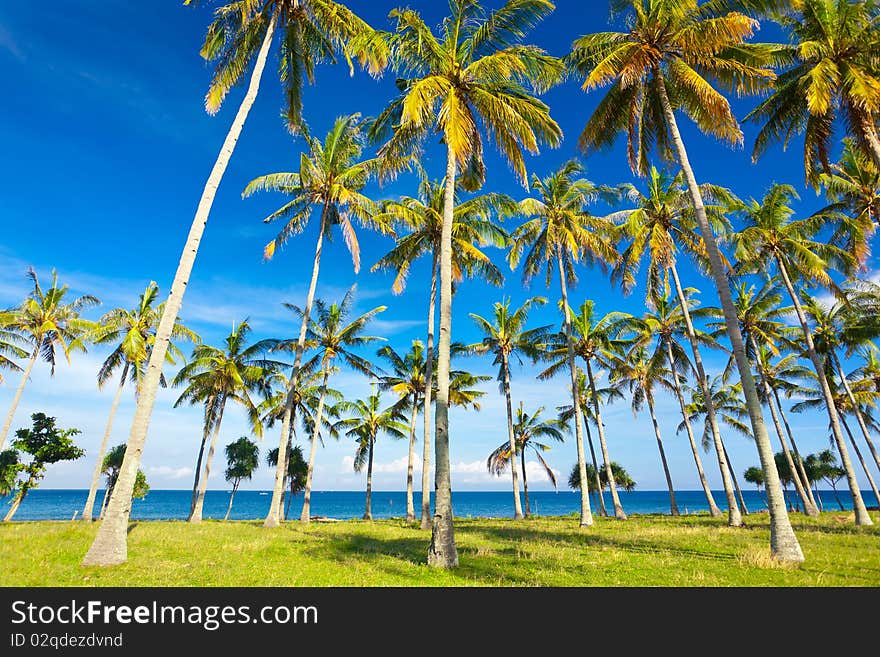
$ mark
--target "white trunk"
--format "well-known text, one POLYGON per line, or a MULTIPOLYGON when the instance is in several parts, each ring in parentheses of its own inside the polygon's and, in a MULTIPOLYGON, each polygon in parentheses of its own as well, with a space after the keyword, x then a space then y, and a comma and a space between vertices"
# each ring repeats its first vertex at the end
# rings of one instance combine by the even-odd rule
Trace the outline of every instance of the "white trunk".
POLYGON ((519 476, 516 455, 516 448, 513 423, 513 417, 511 403, 511 397, 509 367, 508 355, 504 353, 502 366, 503 376, 504 393, 506 406, 508 437, 509 441, 511 473, 514 502, 514 519, 518 520, 523 518, 523 514, 519 491, 519 476))
POLYGON ((213 456, 215 451, 220 429, 226 401, 224 397, 221 401, 209 448, 205 462, 204 473, 202 477, 199 492, 194 509, 189 518, 189 522, 194 523, 200 523, 202 520, 204 501, 210 474, 213 456))
POLYGON ((807 488, 808 494, 814 506, 817 506, 821 512, 821 501, 810 488, 810 484, 799 449, 798 448, 793 433, 789 424, 777 390, 771 386, 772 393, 775 400, 778 411, 793 451, 797 466, 802 480, 807 488))
POLYGON ((2 451, 17 408, 23 393, 23 391, 39 354, 39 345, 33 352, 23 373, 12 402, 2 429, 0 432, 0 451, 2 451))
POLYGON ((230 497, 227 509, 224 517, 224 521, 228 521, 231 511, 233 504, 235 494, 237 490, 239 483, 237 479, 231 491, 230 497))
POLYGON ((415 515, 413 493, 413 465, 415 452, 416 430, 416 424, 418 412, 418 393, 413 395, 413 406, 411 415, 408 456, 407 473, 406 496, 406 506, 407 504, 406 518, 407 522, 415 522, 415 515))
POLYGON ((428 313, 428 330, 426 346, 425 381, 425 387, 423 405, 423 452, 421 494, 421 529, 425 530, 431 528, 430 497, 430 474, 431 436, 432 397, 433 377, 435 313, 439 253, 435 250, 432 259, 431 283, 428 313))
POLYGON ((662 442, 661 433, 654 409, 653 401, 649 395, 647 401, 657 443, 662 465, 667 483, 670 501, 671 515, 675 516, 679 516, 679 510, 677 506, 673 484, 662 442))
POLYGON ((599 437, 600 447, 605 466, 606 479, 609 487, 615 512, 615 517, 620 520, 625 520, 627 517, 620 501, 611 467, 611 460, 608 452, 605 434, 597 392, 590 362, 585 360, 588 380, 594 406, 594 412, 599 437))
POLYGON ((844 371, 841 363, 836 353, 832 349, 831 353, 840 378, 849 400, 853 408, 854 413, 863 436, 868 446, 877 468, 880 469, 880 459, 871 438, 862 413, 844 371))
POLYGON ((271 44, 275 21, 274 15, 270 22, 255 64, 247 91, 206 184, 187 239, 157 331, 136 409, 119 478, 108 506, 107 513, 89 550, 83 559, 83 565, 104 566, 124 563, 127 559, 127 532, 132 502, 131 498, 144 447, 168 346, 195 260, 198 249, 218 187, 229 162, 249 112, 255 100, 271 44))
POLYGON ((307 476, 305 485, 303 503, 300 521, 306 523, 310 522, 310 502, 314 464, 316 456, 317 446, 320 440, 320 429, 323 418, 323 412, 325 401, 329 375, 329 363, 324 364, 322 385, 317 409, 315 423, 311 441, 310 452, 308 464, 307 476))

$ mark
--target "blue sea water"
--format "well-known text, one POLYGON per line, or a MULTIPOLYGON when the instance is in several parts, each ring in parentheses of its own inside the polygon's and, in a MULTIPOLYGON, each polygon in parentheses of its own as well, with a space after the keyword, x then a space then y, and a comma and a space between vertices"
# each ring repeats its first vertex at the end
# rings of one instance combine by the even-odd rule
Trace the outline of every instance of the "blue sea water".
MULTIPOLYGON (((87 495, 87 490, 55 489, 37 489, 30 492, 16 514, 14 520, 69 520, 81 511, 87 495)), ((138 520, 185 520, 189 513, 191 490, 153 490, 143 499, 134 501, 131 517, 138 520)), ((512 493, 504 491, 453 491, 453 511, 456 517, 512 517, 512 493)), ((312 515, 341 519, 361 518, 364 512, 364 491, 314 491, 312 495, 312 515)), ((536 515, 560 516, 579 513, 579 493, 571 491, 530 491, 531 512, 536 515)), ((667 491, 621 491, 620 496, 626 513, 670 513, 669 498, 667 491)), ((230 519, 262 519, 268 511, 271 493, 262 491, 240 491, 236 494, 230 519)), ((404 517, 406 510, 405 491, 373 491, 372 512, 374 518, 404 517)), ((229 500, 229 491, 209 490, 205 497, 204 518, 223 519, 229 500)), ((708 508, 702 491, 675 491, 680 513, 705 512, 708 508)), ((767 509, 762 494, 752 490, 743 492, 749 511, 767 509)), ((831 511, 840 509, 831 490, 822 490, 819 495, 825 509, 831 511)), ((288 518, 299 518, 303 498, 299 494, 291 501, 288 518)), ((845 508, 852 509, 849 491, 841 491, 837 494, 845 508)), ((725 497, 722 491, 714 491, 716 501, 723 510, 725 497)), ((869 507, 876 503, 870 492, 862 492, 869 507)), ((9 497, 0 499, 0 511, 4 512, 10 501, 9 497)), ((420 511, 421 495, 415 492, 416 515, 420 511)), ((598 513, 597 499, 593 495, 591 502, 594 513, 598 513)), ((96 509, 100 508, 103 490, 96 500, 96 509)), ((610 496, 606 493, 606 506, 611 509, 610 496)))

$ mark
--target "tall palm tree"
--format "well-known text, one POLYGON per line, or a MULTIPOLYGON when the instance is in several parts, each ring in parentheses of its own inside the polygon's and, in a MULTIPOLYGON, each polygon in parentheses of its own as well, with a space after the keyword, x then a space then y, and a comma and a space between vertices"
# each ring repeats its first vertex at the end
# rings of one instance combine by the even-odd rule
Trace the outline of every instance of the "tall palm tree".
MULTIPOLYGON (((310 347, 317 350, 322 374, 321 392, 314 418, 301 517, 301 522, 310 522, 310 502, 313 470, 323 419, 323 412, 328 382, 334 361, 338 358, 350 368, 368 376, 373 375, 373 367, 370 362, 353 352, 355 348, 370 344, 383 338, 363 334, 366 327, 377 315, 385 310, 387 306, 378 306, 352 319, 354 295, 355 288, 351 287, 346 293, 341 302, 328 304, 319 298, 315 300, 315 318, 311 319, 305 343, 310 347)), ((301 316, 306 312, 295 306, 288 306, 301 316)))
POLYGON ((6 312, 0 312, 0 384, 5 382, 2 371, 4 369, 16 372, 21 372, 22 368, 12 359, 20 359, 29 357, 29 352, 21 347, 25 344, 21 335, 15 331, 5 328, 3 323, 10 318, 6 312))
MULTIPOLYGON (((671 302, 668 296, 652 298, 653 311, 649 310, 641 317, 643 327, 638 340, 650 350, 652 344, 656 351, 654 356, 660 358, 661 351, 666 360, 672 390, 677 398, 699 477, 711 516, 720 518, 721 512, 715 502, 703 469, 682 391, 682 378, 686 379, 693 369, 690 361, 678 340, 683 335, 688 333, 682 305, 671 302)), ((697 338, 706 342, 710 338, 701 333, 697 338)), ((731 503, 738 513, 735 497, 731 503)), ((693 303, 690 298, 686 298, 686 305, 693 303)), ((726 470, 726 458, 723 463, 726 470)), ((723 469, 722 474, 728 474, 723 469)))
POLYGON ((203 473, 201 462, 197 463, 195 499, 188 522, 201 523, 205 495, 210 475, 212 462, 227 402, 237 403, 245 410, 254 435, 261 439, 263 430, 257 403, 253 398, 256 393, 265 396, 265 378, 274 370, 281 366, 280 362, 264 358, 264 354, 272 345, 272 341, 261 341, 249 344, 251 329, 247 319, 232 328, 231 333, 225 338, 223 348, 200 343, 193 350, 190 361, 182 367, 172 382, 174 386, 186 386, 176 402, 175 408, 186 402, 193 404, 202 403, 205 407, 205 419, 204 436, 212 431, 211 440, 204 463, 203 473))
POLYGON ((814 345, 812 334, 799 297, 794 288, 797 279, 831 286, 832 280, 826 269, 833 266, 847 272, 852 266, 852 256, 835 244, 819 242, 814 239, 817 232, 832 223, 845 224, 847 219, 836 213, 821 212, 800 220, 793 220, 794 211, 789 205, 798 195, 790 185, 773 184, 760 202, 753 199, 743 205, 740 214, 746 227, 733 238, 740 272, 766 271, 769 265, 775 266, 792 302, 804 340, 807 354, 813 366, 821 390, 825 398, 825 405, 842 465, 848 472, 848 482, 853 500, 856 524, 873 524, 862 500, 855 474, 851 464, 824 367, 814 345))
MULTIPOLYGON (((385 202, 382 213, 389 221, 401 226, 407 233, 398 239, 394 247, 373 266, 372 271, 389 268, 397 272, 391 290, 397 295, 403 291, 412 264, 423 255, 431 255, 431 277, 427 321, 428 326, 425 356, 425 392, 423 396, 423 434, 422 491, 428 491, 429 484, 431 413, 434 382, 434 362, 435 310, 445 195, 445 182, 432 182, 422 174, 417 197, 404 196, 397 200, 385 202)), ((452 250, 451 269, 454 283, 459 283, 465 278, 479 278, 499 287, 504 281, 503 274, 481 248, 486 246, 505 247, 509 239, 506 231, 494 221, 495 216, 501 219, 513 214, 517 206, 509 196, 495 193, 474 196, 463 202, 456 196, 453 201, 452 250)), ((430 496, 422 494, 421 529, 431 528, 430 496)))
POLYGON ((271 259, 277 247, 304 230, 312 219, 315 210, 319 210, 319 222, 313 267, 299 332, 288 390, 288 407, 282 420, 279 448, 279 466, 276 472, 272 503, 264 523, 267 528, 279 525, 278 509, 284 488, 286 449, 292 411, 292 399, 301 365, 320 267, 324 239, 330 239, 334 225, 339 227, 357 273, 360 266, 360 249, 354 225, 356 219, 363 226, 389 232, 387 225, 377 220, 378 206, 361 191, 378 170, 378 159, 362 160, 366 123, 358 114, 337 118, 323 142, 313 137, 307 137, 308 153, 301 156, 299 173, 277 173, 261 176, 249 183, 242 194, 247 197, 259 191, 277 191, 293 197, 263 221, 286 220, 283 227, 276 238, 267 244, 263 256, 271 259))
POLYGON ((534 96, 561 79, 562 63, 534 46, 521 44, 528 32, 555 8, 549 0, 510 0, 495 10, 485 11, 476 0, 450 0, 451 13, 442 23, 438 37, 415 10, 407 9, 392 10, 391 17, 397 21, 395 32, 389 36, 390 61, 401 77, 398 83, 401 93, 376 120, 372 133, 377 140, 390 137, 380 153, 392 159, 409 156, 413 147, 433 131, 441 134, 447 151, 440 256, 440 317, 437 362, 438 388, 435 423, 435 507, 429 565, 450 568, 458 565, 452 524, 449 458, 448 396, 450 361, 452 278, 452 230, 457 172, 461 172, 462 184, 469 192, 479 188, 485 177, 481 126, 492 135, 499 150, 512 167, 519 182, 526 182, 524 151, 536 153, 541 142, 556 146, 562 141, 562 130, 549 114, 549 107, 534 96))
POLYGON ((59 286, 56 270, 52 269, 52 285, 48 288, 43 288, 34 269, 29 267, 26 274, 33 287, 28 296, 19 306, 0 313, 0 324, 6 330, 15 334, 28 349, 29 357, 0 433, 0 452, 3 447, 26 384, 38 359, 41 358, 50 365, 50 373, 53 377, 59 349, 69 364, 71 352, 85 350, 90 331, 94 329, 94 324, 80 317, 81 312, 100 303, 93 295, 84 295, 67 302, 68 285, 59 286))
MULTIPOLYGON (((589 391, 603 459, 616 519, 625 520, 626 516, 618 495, 613 475, 610 469, 611 460, 609 456, 604 426, 602 419, 600 397, 597 391, 593 366, 608 369, 616 354, 622 350, 628 342, 620 336, 632 326, 633 317, 625 313, 612 312, 600 317, 596 317, 595 306, 593 300, 585 300, 578 309, 577 313, 570 313, 574 354, 584 360, 589 391)), ((538 375, 538 379, 546 379, 551 377, 562 368, 568 366, 568 342, 566 337, 549 344, 545 356, 552 363, 538 375)))
POLYGON ((559 442, 564 442, 564 433, 568 428, 558 419, 544 419, 540 417, 545 408, 540 406, 530 415, 524 411, 523 405, 521 401, 514 420, 514 432, 516 439, 516 453, 511 452, 509 442, 504 442, 490 454, 487 460, 487 468, 492 474, 501 475, 509 464, 515 460, 516 454, 520 454, 523 477, 523 486, 526 518, 531 516, 526 470, 526 451, 530 448, 555 488, 558 484, 553 470, 543 457, 542 453, 550 450, 551 446, 544 442, 539 442, 540 439, 550 439, 559 442))
MULTIPOLYGON (((207 111, 212 114, 219 110, 230 89, 242 79, 253 61, 253 67, 246 92, 206 182, 187 236, 158 328, 131 428, 126 455, 114 493, 117 501, 109 506, 106 516, 82 564, 105 566, 127 561, 127 534, 131 498, 165 359, 165 355, 216 194, 257 94, 275 34, 282 33, 280 78, 285 84, 285 114, 295 122, 300 115, 301 88, 305 78, 312 79, 315 64, 332 58, 334 53, 343 51, 348 61, 353 53, 371 73, 378 74, 386 64, 385 51, 379 38, 360 38, 349 50, 348 45, 357 37, 372 34, 371 27, 344 6, 330 0, 236 0, 217 9, 214 20, 208 29, 201 54, 208 61, 216 61, 216 66, 205 102, 207 111)), ((200 0, 185 0, 185 4, 198 4, 200 0)))
MULTIPOLYGON (((119 383, 112 404, 98 453, 86 502, 81 515, 82 520, 89 521, 93 519, 94 504, 103 468, 104 456, 111 436, 115 415, 127 380, 134 386, 137 397, 143 378, 146 364, 155 339, 155 331, 164 308, 162 304, 154 305, 159 291, 158 285, 152 280, 140 296, 138 305, 133 309, 114 308, 98 320, 98 328, 93 338, 95 344, 113 345, 114 349, 102 364, 98 374, 98 384, 99 390, 121 368, 119 383)), ((173 328, 171 338, 199 343, 200 339, 196 333, 185 327, 178 319, 173 328)), ((166 354, 166 362, 173 365, 184 358, 183 352, 171 341, 166 354)))
POLYGON ((859 229, 852 232, 852 243, 846 246, 847 250, 855 253, 860 262, 866 257, 870 244, 870 239, 880 222, 880 170, 869 157, 859 150, 850 138, 844 140, 844 148, 838 162, 831 164, 830 172, 821 174, 820 180, 825 189, 826 196, 833 202, 830 207, 848 214, 859 229))
POLYGON ((880 168, 880 143, 875 122, 880 106, 880 75, 876 63, 876 53, 880 45, 876 8, 874 2, 854 2, 847 0, 801 0, 787 4, 791 10, 774 14, 774 20, 780 23, 792 37, 792 44, 777 46, 776 58, 790 66, 775 80, 772 93, 745 118, 761 123, 752 155, 756 159, 775 141, 781 140, 786 147, 793 135, 804 132, 804 163, 807 180, 815 185, 821 171, 829 172, 829 150, 835 122, 842 115, 848 130, 873 159, 876 166, 880 168))
MULTIPOLYGON (((511 454, 516 454, 516 444, 512 406, 510 376, 510 361, 512 357, 522 363, 521 354, 535 361, 541 356, 541 342, 546 341, 550 327, 544 326, 528 329, 526 325, 530 311, 534 305, 544 305, 547 299, 540 297, 528 298, 518 309, 510 310, 510 298, 494 304, 492 318, 488 319, 473 313, 469 314, 485 337, 481 341, 468 347, 475 353, 491 353, 494 357, 493 364, 499 366, 498 380, 505 399, 509 448, 511 454)), ((514 499, 514 519, 522 519, 523 515, 519 492, 519 474, 515 458, 511 463, 512 484, 514 499)))
POLYGON ((584 90, 611 85, 582 132, 579 143, 584 149, 610 146, 621 131, 628 134, 628 158, 632 170, 646 173, 651 147, 655 145, 665 159, 673 159, 680 165, 694 210, 694 216, 705 247, 711 275, 718 292, 739 374, 765 479, 771 530, 770 543, 773 556, 780 561, 803 562, 803 554, 789 520, 758 395, 736 319, 728 278, 705 207, 705 203, 677 124, 676 110, 685 111, 701 132, 731 143, 742 143, 742 132, 727 100, 712 84, 741 93, 758 93, 775 74, 766 65, 774 48, 746 42, 758 26, 757 21, 740 12, 730 10, 729 2, 627 0, 617 6, 629 21, 628 31, 591 34, 576 40, 568 62, 584 80, 584 90))
MULTIPOLYGON (((647 260, 646 285, 646 297, 648 301, 664 296, 669 286, 671 275, 693 357, 697 381, 703 392, 703 398, 708 401, 706 409, 728 507, 728 525, 741 526, 742 518, 734 496, 731 473, 726 460, 724 444, 711 399, 698 336, 677 267, 679 249, 691 258, 704 272, 709 269, 705 244, 696 231, 697 226, 693 204, 684 184, 684 174, 680 171, 674 177, 652 166, 647 179, 647 191, 643 193, 634 186, 629 186, 627 196, 637 207, 615 213, 612 217, 620 222, 621 233, 629 242, 621 255, 621 260, 612 274, 612 280, 619 280, 627 294, 635 286, 639 269, 643 260, 647 260)), ((726 235, 731 229, 725 215, 726 203, 733 199, 728 191, 713 185, 702 185, 701 193, 714 202, 706 206, 706 216, 716 234, 726 235)))
POLYGON ((647 404, 653 427, 669 492, 671 514, 675 516, 679 514, 672 480, 662 441, 661 431, 656 417, 654 393, 657 387, 673 390, 668 378, 676 374, 663 365, 662 350, 656 350, 652 355, 645 346, 637 345, 623 357, 618 357, 610 374, 610 381, 628 389, 632 397, 632 408, 634 417, 647 404))
POLYGON ((404 439, 407 434, 407 427, 398 405, 394 404, 386 408, 381 408, 380 394, 372 394, 365 400, 358 399, 354 402, 340 401, 340 410, 352 413, 351 417, 342 419, 335 423, 335 429, 356 440, 356 449, 354 461, 354 472, 360 472, 367 465, 367 473, 364 520, 372 520, 371 506, 372 476, 375 443, 378 436, 383 433, 394 439, 404 439))
POLYGON ((586 465, 580 419, 580 401, 576 392, 576 368, 572 337, 570 310, 568 299, 568 286, 577 283, 574 266, 582 260, 588 264, 599 263, 603 265, 616 263, 619 256, 610 238, 612 224, 605 219, 592 215, 588 210, 589 204, 600 197, 616 197, 615 191, 575 177, 584 172, 578 161, 571 160, 562 165, 558 170, 543 179, 533 174, 531 186, 537 194, 520 202, 520 211, 527 219, 512 235, 512 247, 509 253, 509 263, 513 269, 523 259, 523 280, 525 285, 544 268, 546 273, 546 285, 550 285, 554 268, 558 269, 567 357, 574 410, 573 414, 578 462, 581 473, 581 494, 580 526, 588 526, 593 524, 586 473, 586 465))

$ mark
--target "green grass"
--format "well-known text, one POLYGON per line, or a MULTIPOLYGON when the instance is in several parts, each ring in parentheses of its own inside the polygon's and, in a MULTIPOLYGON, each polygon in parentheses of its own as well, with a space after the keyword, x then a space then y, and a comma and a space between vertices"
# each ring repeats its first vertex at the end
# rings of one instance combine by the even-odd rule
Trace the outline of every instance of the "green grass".
POLYGON ((424 563, 431 534, 398 520, 301 524, 293 521, 273 530, 264 530, 259 522, 135 522, 129 532, 129 562, 113 568, 84 568, 79 565, 98 527, 77 522, 24 522, 0 524, 0 586, 410 586, 880 586, 880 526, 856 527, 848 514, 826 513, 819 519, 791 516, 807 560, 801 567, 784 567, 769 560, 767 515, 750 515, 748 528, 732 529, 707 516, 635 516, 625 522, 599 518, 593 528, 579 531, 575 517, 521 520, 456 520, 456 536, 461 566, 453 571, 435 570, 424 563))

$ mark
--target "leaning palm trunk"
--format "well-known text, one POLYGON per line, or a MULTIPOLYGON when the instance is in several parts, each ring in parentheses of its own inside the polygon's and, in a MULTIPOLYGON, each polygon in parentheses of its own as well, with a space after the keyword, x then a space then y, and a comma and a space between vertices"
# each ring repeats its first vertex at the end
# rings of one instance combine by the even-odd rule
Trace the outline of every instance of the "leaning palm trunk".
POLYGON ((418 410, 418 395, 416 392, 413 396, 410 430, 407 471, 406 501, 407 509, 406 522, 415 522, 415 515, 413 493, 413 465, 415 453, 416 425, 418 410))
POLYGON ((127 531, 131 508, 131 498, 165 359, 168 346, 195 260, 198 249, 219 184, 226 169, 249 112, 255 100, 271 44, 275 23, 274 14, 270 21, 253 70, 247 91, 206 184, 187 239, 155 337, 118 480, 108 506, 107 513, 89 550, 83 559, 83 565, 105 566, 123 563, 127 560, 127 531))
POLYGON ((237 481, 232 488, 228 505, 224 518, 224 521, 227 521, 229 518, 233 504, 234 497, 237 491, 239 483, 237 481))
POLYGON ((841 363, 836 353, 832 349, 831 354, 840 378, 856 418, 859 426, 873 458, 878 469, 880 469, 880 459, 871 438, 862 413, 845 374, 841 363))
MULTIPOLYGON (((314 464, 316 456, 317 446, 320 439, 320 430, 327 389, 329 374, 329 368, 325 364, 318 406, 316 412, 314 428, 312 433, 309 459, 300 520, 305 523, 310 522, 310 502, 314 464)), ((286 442, 290 443, 290 439, 286 442)))
POLYGON ((743 526, 742 515, 737 505, 726 455, 711 393, 689 308, 678 274, 676 266, 673 262, 669 269, 672 274, 677 296, 685 320, 687 336, 690 343, 696 370, 696 376, 703 397, 712 437, 728 508, 728 525, 734 527, 743 526))
POLYGON ((859 112, 859 122, 863 135, 863 142, 868 146, 868 150, 876 167, 880 170, 880 140, 877 133, 876 126, 873 119, 869 113, 863 112, 859 112))
POLYGON ((207 420, 207 407, 214 403, 210 400, 206 402, 206 419, 197 459, 194 475, 194 480, 192 490, 190 513, 192 515, 197 501, 201 472, 205 449, 207 446, 210 433, 210 424, 207 420))
MULTIPOLYGON (((593 522, 589 499, 589 484, 587 478, 581 421, 580 396, 578 392, 577 377, 571 327, 570 312, 568 301, 566 275, 560 247, 558 245, 556 249, 557 266, 559 270, 567 354, 572 394, 573 416, 575 431, 581 507, 580 512, 580 526, 591 526, 593 522)), ((598 492, 601 498, 601 487, 598 492)), ((596 472, 598 478, 598 468, 596 472)))
POLYGON ((284 483, 287 475, 288 443, 288 436, 292 420, 294 401, 302 359, 305 348, 305 341, 318 278, 328 211, 326 201, 322 209, 320 226, 315 251, 315 258, 299 334, 295 350, 295 356, 289 381, 282 422, 281 433, 272 499, 267 516, 264 521, 264 527, 268 528, 277 527, 280 523, 280 513, 281 503, 284 493, 284 483))
POLYGON ((221 400, 216 420, 214 425, 212 437, 208 452, 205 461, 204 475, 202 477, 198 496, 195 507, 188 520, 191 523, 200 523, 202 520, 204 501, 210 474, 213 457, 215 451, 221 425, 225 404, 225 398, 221 400))
POLYGON ((39 353, 39 346, 37 346, 32 353, 27 366, 23 373, 12 402, 2 429, 0 432, 0 451, 2 451, 18 405, 22 396, 23 391, 38 357, 39 353))
POLYGON ((669 492, 671 515, 675 516, 679 516, 679 510, 677 506, 673 484, 662 442, 660 428, 655 414, 653 401, 649 396, 647 401, 656 439, 669 492))
POLYGON ((775 465, 772 447, 762 414, 760 402, 746 353, 729 285, 712 230, 709 224, 699 187, 689 161, 677 124, 660 69, 656 66, 654 76, 663 111, 677 157, 685 177, 696 217, 709 259, 711 274, 718 292, 725 319, 726 328, 740 376, 744 395, 763 472, 770 518, 770 544, 772 556, 781 561, 802 562, 804 557, 786 510, 779 478, 775 465))
POLYGON ((807 475, 802 457, 796 443, 793 433, 789 424, 777 389, 773 387, 771 387, 778 411, 793 451, 797 466, 802 480, 807 487, 808 493, 813 504, 818 506, 819 509, 822 510, 821 498, 809 488, 809 478, 807 475))
POLYGON ((845 418, 841 417, 842 424, 849 438, 858 459, 861 465, 877 502, 880 506, 880 492, 870 472, 845 418))
POLYGON ((690 446, 693 454, 700 481, 709 507, 711 517, 721 517, 721 512, 715 502, 706 478, 699 455, 696 443, 686 409, 686 405, 678 378, 675 372, 674 356, 672 350, 671 344, 668 340, 664 340, 666 348, 668 363, 673 376, 674 391, 678 400, 690 446))
POLYGON ((615 517, 620 520, 626 520, 627 518, 619 498, 611 466, 611 461, 608 452, 605 434, 597 392, 590 362, 586 360, 586 365, 587 375, 594 407, 595 421, 599 437, 600 449, 603 456, 607 483, 610 491, 615 512, 615 517))
POLYGON ((449 455, 449 433, 448 416, 452 299, 452 236, 456 166, 455 153, 447 143, 447 165, 445 185, 440 255, 440 314, 437 368, 437 389, 435 431, 435 508, 432 526, 432 537, 428 555, 428 565, 449 568, 458 567, 458 557, 455 545, 452 512, 449 455))
POLYGON ((508 436, 509 442, 511 471, 514 502, 514 519, 518 520, 523 518, 522 508, 519 493, 518 469, 516 459, 516 449, 511 402, 510 375, 509 374, 509 363, 507 355, 503 353, 502 371, 505 401, 506 405, 508 436))
POLYGON ((525 449, 524 445, 521 454, 521 463, 523 478, 524 505, 525 507, 525 517, 530 517, 531 513, 528 489, 526 470, 525 449))
POLYGON ((87 499, 82 514, 81 519, 85 521, 91 521, 93 517, 94 504, 101 476, 104 457, 111 434, 115 416, 121 397, 129 369, 129 364, 127 361, 122 372, 119 385, 115 394, 102 440, 93 472, 87 499))
POLYGON ((368 464, 366 486, 365 507, 364 520, 372 520, 371 507, 372 480, 373 460, 375 437, 371 437, 368 447, 368 464))
MULTIPOLYGON (((726 445, 725 447, 722 442, 722 449, 729 468, 728 472, 733 482, 742 515, 749 515, 749 511, 746 505, 743 494, 738 482, 732 460, 726 450, 726 445)), ((765 493, 765 502, 766 500, 766 491, 765 493)))
POLYGON ((421 529, 425 530, 430 528, 431 524, 430 501, 430 473, 429 466, 430 462, 432 397, 434 354, 434 334, 438 263, 439 253, 435 252, 432 258, 431 283, 428 313, 428 331, 426 345, 425 378, 425 385, 423 407, 423 449, 421 495, 421 529))
POLYGON ((584 424, 588 444, 594 469, 594 481, 597 493, 598 500, 601 516, 606 517, 608 516, 604 501, 603 490, 599 474, 599 468, 592 440, 591 433, 589 426, 589 418, 584 414, 584 424))
POLYGON ((776 262, 781 277, 791 299, 802 331, 810 360, 813 365, 822 393, 829 418, 833 435, 846 476, 853 502, 855 521, 856 525, 872 525, 873 521, 867 511, 860 492, 854 469, 851 462, 840 425, 839 416, 827 378, 825 374, 825 369, 816 351, 809 326, 798 296, 794 289, 784 262, 777 257, 776 262))
POLYGON ((112 486, 105 487, 105 489, 99 514, 99 518, 103 520, 106 510, 106 508, 112 493, 112 486))

